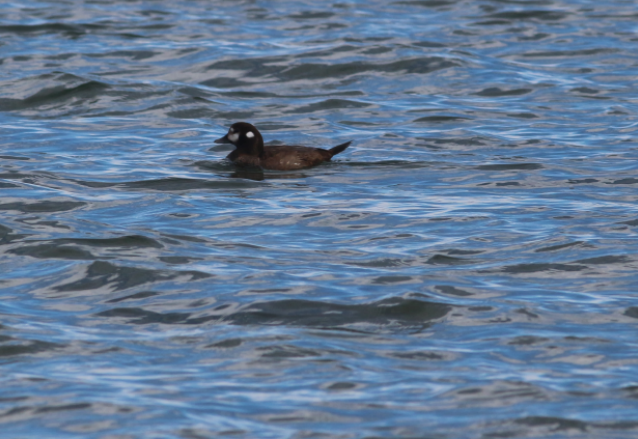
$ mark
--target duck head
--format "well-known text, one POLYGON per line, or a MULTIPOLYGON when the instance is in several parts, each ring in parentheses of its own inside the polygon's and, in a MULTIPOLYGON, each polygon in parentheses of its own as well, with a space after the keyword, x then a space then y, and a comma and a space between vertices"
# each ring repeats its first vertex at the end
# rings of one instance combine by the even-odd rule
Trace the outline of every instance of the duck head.
POLYGON ((214 143, 230 143, 243 153, 253 156, 260 157, 263 155, 263 139, 257 128, 250 124, 245 122, 238 122, 231 125, 227 134, 223 137, 214 141, 214 143))

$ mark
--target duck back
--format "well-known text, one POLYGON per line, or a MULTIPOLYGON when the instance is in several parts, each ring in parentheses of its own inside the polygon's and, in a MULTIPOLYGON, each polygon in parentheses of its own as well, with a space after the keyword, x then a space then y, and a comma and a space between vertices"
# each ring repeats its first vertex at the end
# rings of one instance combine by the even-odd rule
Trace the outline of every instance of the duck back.
POLYGON ((279 146, 269 146, 264 148, 264 152, 261 161, 261 166, 267 169, 280 170, 293 170, 307 168, 315 166, 325 161, 329 161, 333 155, 328 151, 316 148, 297 146, 281 145, 279 146))

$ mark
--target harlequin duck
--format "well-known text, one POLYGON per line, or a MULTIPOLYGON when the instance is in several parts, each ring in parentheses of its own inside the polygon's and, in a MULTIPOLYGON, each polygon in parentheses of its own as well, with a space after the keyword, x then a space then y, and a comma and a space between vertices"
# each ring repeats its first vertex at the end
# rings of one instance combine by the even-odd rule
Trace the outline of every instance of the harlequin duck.
POLYGON ((232 125, 225 136, 214 141, 217 143, 232 143, 236 148, 226 157, 238 166, 255 166, 271 170, 295 170, 313 167, 326 161, 330 161, 333 156, 342 152, 350 145, 350 141, 334 147, 328 150, 310 147, 282 145, 272 146, 264 146, 262 135, 253 125, 245 122, 237 122, 232 125))

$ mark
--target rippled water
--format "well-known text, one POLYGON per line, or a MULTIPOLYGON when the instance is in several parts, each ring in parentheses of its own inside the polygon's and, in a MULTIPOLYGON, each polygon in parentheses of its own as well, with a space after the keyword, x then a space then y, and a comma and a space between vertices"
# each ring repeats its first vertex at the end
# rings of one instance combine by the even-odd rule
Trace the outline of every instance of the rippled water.
POLYGON ((92 438, 438 438, 628 438, 638 436, 638 357, 636 350, 638 241, 636 101, 638 18, 634 2, 441 0, 380 2, 134 1, 95 0, 7 3, 0 8, 0 175, 1 365, 0 420, 3 437, 92 438), (239 119, 257 124, 267 141, 329 147, 351 139, 354 144, 331 163, 295 173, 241 171, 224 160, 229 148, 211 143, 239 119))

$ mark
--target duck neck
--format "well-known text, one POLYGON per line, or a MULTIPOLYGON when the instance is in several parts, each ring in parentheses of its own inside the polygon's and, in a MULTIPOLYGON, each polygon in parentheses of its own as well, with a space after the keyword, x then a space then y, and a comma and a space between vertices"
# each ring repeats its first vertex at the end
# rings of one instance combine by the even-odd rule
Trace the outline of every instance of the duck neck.
POLYGON ((256 157, 263 158, 264 148, 263 139, 258 132, 253 140, 252 138, 252 142, 239 146, 238 144, 237 148, 243 152, 251 156, 256 157))

